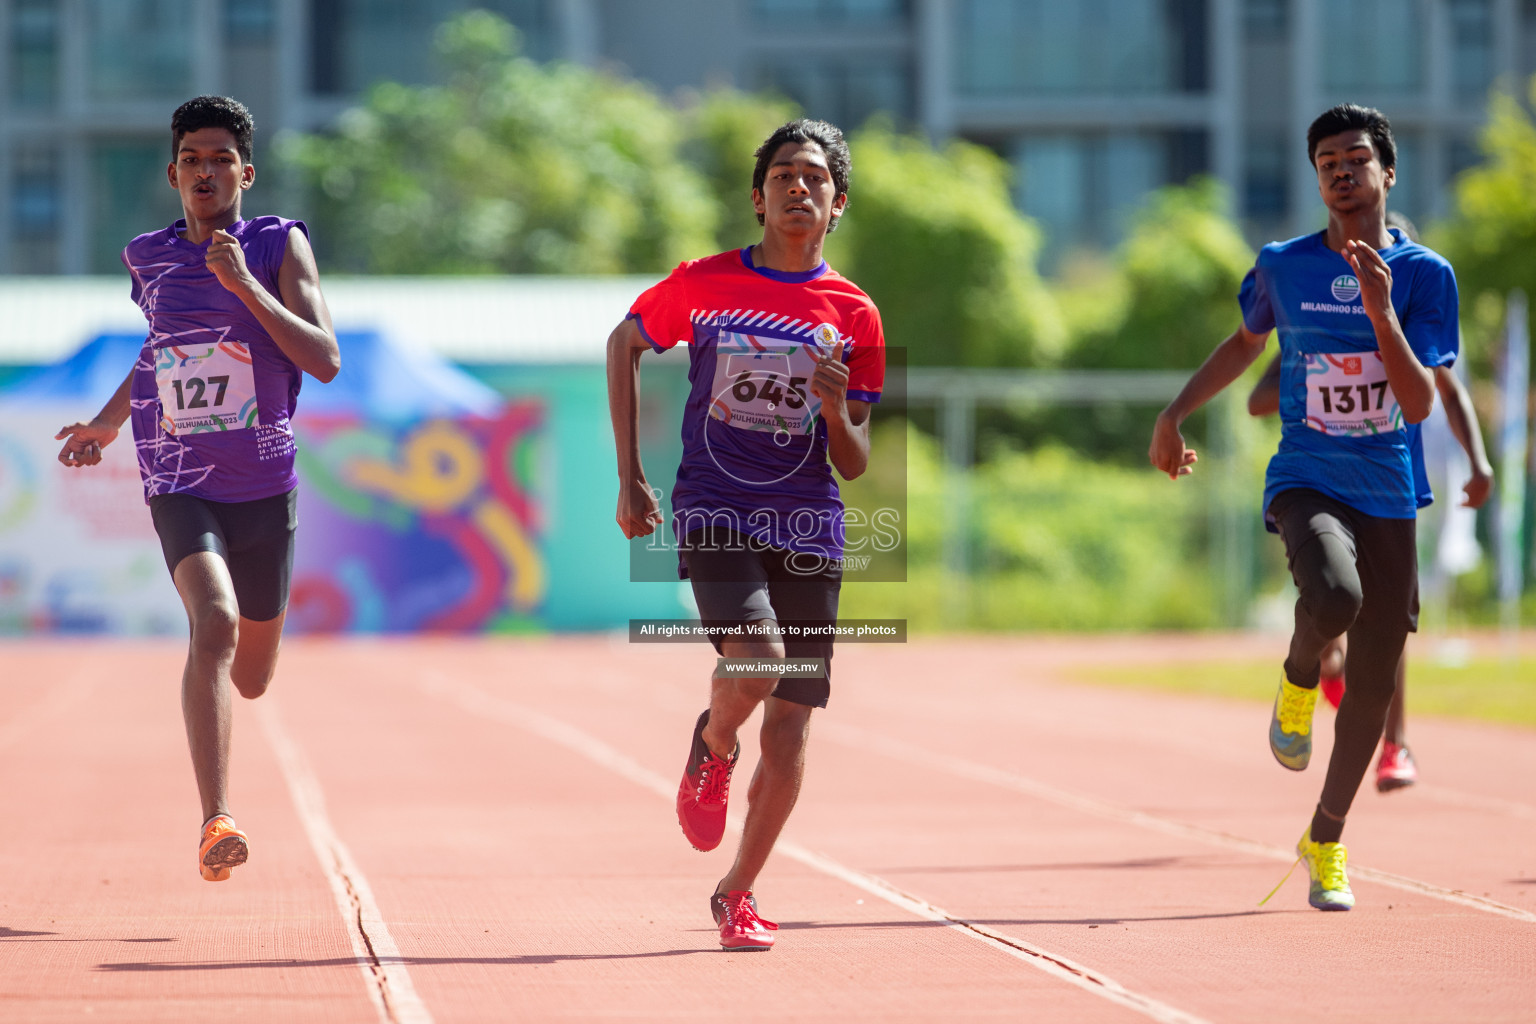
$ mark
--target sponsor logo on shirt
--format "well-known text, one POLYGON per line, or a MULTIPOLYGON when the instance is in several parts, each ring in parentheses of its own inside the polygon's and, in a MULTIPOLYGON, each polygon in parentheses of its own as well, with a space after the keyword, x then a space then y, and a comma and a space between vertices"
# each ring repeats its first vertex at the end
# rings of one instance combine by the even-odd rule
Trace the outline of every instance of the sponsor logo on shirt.
POLYGON ((1339 275, 1330 284, 1330 292, 1335 302, 1318 302, 1304 301, 1300 303, 1300 309, 1304 312, 1313 312, 1364 315, 1365 311, 1363 305, 1356 301, 1360 294, 1360 287, 1357 279, 1351 275, 1339 275))

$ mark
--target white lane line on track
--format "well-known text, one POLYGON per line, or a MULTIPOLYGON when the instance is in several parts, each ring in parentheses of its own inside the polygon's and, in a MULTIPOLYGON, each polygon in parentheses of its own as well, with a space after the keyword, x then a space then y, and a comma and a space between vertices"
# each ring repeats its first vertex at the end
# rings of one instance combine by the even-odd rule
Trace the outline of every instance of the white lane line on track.
MULTIPOLYGON (((1219 831, 1156 816, 1069 791, 1025 776, 961 758, 932 752, 917 746, 839 722, 818 723, 817 735, 826 740, 910 764, 1021 792, 1068 809, 1166 834, 1288 863, 1296 860, 1295 852, 1219 831)), ((1536 914, 1489 899, 1373 868, 1351 864, 1348 871, 1353 879, 1365 880, 1528 923, 1536 923, 1536 914)))
POLYGON ((397 946, 387 928, 366 879, 329 820, 320 784, 299 747, 281 724, 269 695, 255 706, 256 714, 279 764, 297 812, 331 888, 368 991, 382 1024, 433 1024, 433 1019, 417 994, 397 946))
POLYGON ((69 709, 82 700, 91 688, 92 672, 82 670, 69 678, 63 685, 50 685, 41 700, 23 710, 14 718, 0 727, 0 751, 20 740, 33 734, 40 725, 48 719, 69 709))
POLYGON ((1470 808, 1488 813, 1522 818, 1528 820, 1536 820, 1536 807, 1517 801, 1468 792, 1434 783, 1425 783, 1421 781, 1414 788, 1418 796, 1440 803, 1465 809, 1470 808))
MULTIPOLYGON (((780 840, 775 850, 814 869, 852 885, 908 912, 975 940, 1047 974, 1107 1000, 1136 1011, 1161 1024, 1209 1024, 1204 1019, 1135 992, 1095 970, 988 927, 957 917, 934 905, 902 891, 879 877, 851 868, 790 841, 780 840)), ((467 713, 512 726, 561 745, 672 803, 677 786, 593 735, 552 716, 472 687, 454 683, 441 673, 429 672, 420 677, 419 686, 425 693, 455 705, 467 713)), ((731 814, 731 827, 739 831, 741 817, 731 814)))

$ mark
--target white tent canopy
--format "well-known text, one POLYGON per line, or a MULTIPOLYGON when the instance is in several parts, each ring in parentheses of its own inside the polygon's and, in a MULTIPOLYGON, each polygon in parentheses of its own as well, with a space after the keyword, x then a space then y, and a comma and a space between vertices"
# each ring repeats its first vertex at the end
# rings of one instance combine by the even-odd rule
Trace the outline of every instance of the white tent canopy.
MULTIPOLYGON (((636 297, 658 277, 325 277, 322 285, 338 331, 375 330, 408 347, 430 351, 460 363, 600 363, 604 358, 606 338, 636 297)), ((130 299, 127 273, 118 277, 0 277, 0 364, 48 364, 66 358, 98 334, 141 331, 146 322, 130 299)))

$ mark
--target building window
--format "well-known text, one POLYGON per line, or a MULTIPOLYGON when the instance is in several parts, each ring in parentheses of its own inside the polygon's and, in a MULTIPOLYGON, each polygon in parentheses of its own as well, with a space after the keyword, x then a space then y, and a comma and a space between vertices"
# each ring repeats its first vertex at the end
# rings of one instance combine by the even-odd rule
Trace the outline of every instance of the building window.
POLYGON ((1246 217, 1266 221, 1282 219, 1287 211, 1288 172, 1291 167, 1291 161, 1300 155, 1289 142, 1288 137, 1277 133, 1252 134, 1244 143, 1243 209, 1246 217))
POLYGON ((1485 160, 1478 138, 1471 136, 1456 136, 1449 141, 1447 155, 1448 172, 1453 179, 1463 173, 1481 164, 1485 160))
POLYGON ((13 103, 19 107, 37 108, 51 106, 55 101, 57 92, 59 19, 57 0, 15 0, 11 15, 11 70, 10 95, 13 103))
POLYGON ((785 18, 810 18, 821 24, 855 24, 863 26, 886 23, 899 24, 909 16, 909 0, 752 0, 753 14, 763 22, 775 22, 785 18))
POLYGON ((1365 96, 1416 93, 1423 89, 1425 0, 1334 0, 1326 7, 1326 25, 1323 33, 1322 62, 1325 88, 1346 98, 1358 100, 1365 96))
POLYGON ((355 95, 382 81, 422 84, 440 79, 442 69, 436 66, 432 39, 441 22, 474 7, 500 15, 519 29, 523 54, 540 60, 553 56, 553 36, 545 0, 322 0, 313 0, 310 7, 312 86, 317 93, 328 95, 355 95))
POLYGON ((1467 100, 1481 100, 1489 90, 1493 79, 1493 17, 1490 0, 1451 0, 1448 11, 1451 24, 1453 90, 1457 98, 1467 100))
POLYGON ((1086 0, 1066 4, 1055 0, 959 0, 958 10, 959 89, 969 95, 1059 96, 1064 95, 1129 95, 1204 91, 1208 83, 1207 0, 1086 0))
POLYGON ((1388 196, 1388 208, 1397 210, 1415 222, 1421 222, 1430 211, 1431 198, 1442 188, 1442 182, 1422 180, 1424 144, 1418 133, 1400 133, 1394 133, 1396 146, 1395 182, 1388 196))
POLYGON ((191 88, 191 65, 193 0, 88 0, 86 7, 87 48, 90 64, 88 82, 90 98, 105 101, 144 98, 185 99, 191 88))
POLYGON ((276 24, 275 0, 224 0, 224 34, 229 42, 237 44, 257 44, 269 42, 274 35, 276 24))
POLYGON ((1041 223, 1056 257, 1066 250, 1084 246, 1108 248, 1123 238, 1149 193, 1168 184, 1184 181, 1190 174, 1206 172, 1208 142, 1204 132, 1175 131, 1169 132, 1066 133, 1025 136, 1016 143, 1012 153, 1016 170, 1016 202, 1023 211, 1041 223))
POLYGON ((58 272, 58 231, 61 219, 58 154, 52 147, 37 147, 22 145, 13 152, 10 206, 12 228, 10 270, 20 274, 49 274, 58 272))
POLYGON ((1288 30, 1289 22, 1289 0, 1245 0, 1243 12, 1245 34, 1250 40, 1258 42, 1279 40, 1284 38, 1288 30))
POLYGON ((177 193, 166 185, 166 167, 169 161, 169 139, 159 140, 152 141, 102 141, 92 145, 90 154, 91 190, 89 273, 113 274, 121 271, 120 252, 134 236, 168 226, 182 215, 177 193))
POLYGON ((889 114, 899 123, 910 120, 912 105, 909 68, 904 60, 851 59, 833 63, 796 63, 792 68, 773 62, 762 66, 758 76, 758 88, 780 93, 795 101, 809 117, 828 121, 848 130, 855 128, 876 113, 889 114))

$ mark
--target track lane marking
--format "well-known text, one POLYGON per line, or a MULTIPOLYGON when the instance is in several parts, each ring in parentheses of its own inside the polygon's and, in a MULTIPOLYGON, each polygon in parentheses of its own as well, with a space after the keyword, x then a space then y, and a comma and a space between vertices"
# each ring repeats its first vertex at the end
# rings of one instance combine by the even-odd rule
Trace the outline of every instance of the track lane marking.
POLYGON ((1518 801, 1460 790, 1435 783, 1425 783, 1421 781, 1415 785, 1415 791, 1422 798, 1427 798, 1436 802, 1464 809, 1473 809, 1496 815, 1536 820, 1536 807, 1518 801))
MULTIPOLYGON (((954 915, 871 874, 854 869, 783 838, 775 845, 778 852, 909 912, 983 944, 1062 981, 1140 1013, 1161 1024, 1209 1024, 1204 1019, 1129 989, 1098 971, 991 928, 954 915)), ((516 727, 564 747, 670 802, 675 799, 676 786, 613 746, 575 726, 527 706, 486 693, 478 688, 452 682, 441 672, 429 671, 420 676, 417 684, 424 693, 454 705, 469 714, 516 727)), ((739 831, 743 819, 733 812, 729 817, 731 830, 739 831)))
MULTIPOLYGON (((818 724, 818 736, 835 743, 885 756, 895 760, 1024 793, 1068 809, 1170 835, 1287 863, 1296 861, 1295 852, 1239 836, 1138 811, 977 762, 938 753, 837 721, 818 724)), ((1385 871, 1351 864, 1348 870, 1352 879, 1361 879, 1527 923, 1536 923, 1536 914, 1494 900, 1385 871)))
POLYGON ((365 877, 328 818, 323 791, 304 754, 281 723, 269 694, 254 710, 279 765, 299 817, 331 889, 372 1002, 383 1024, 433 1024, 433 1019, 419 997, 398 948, 385 923, 365 877))

